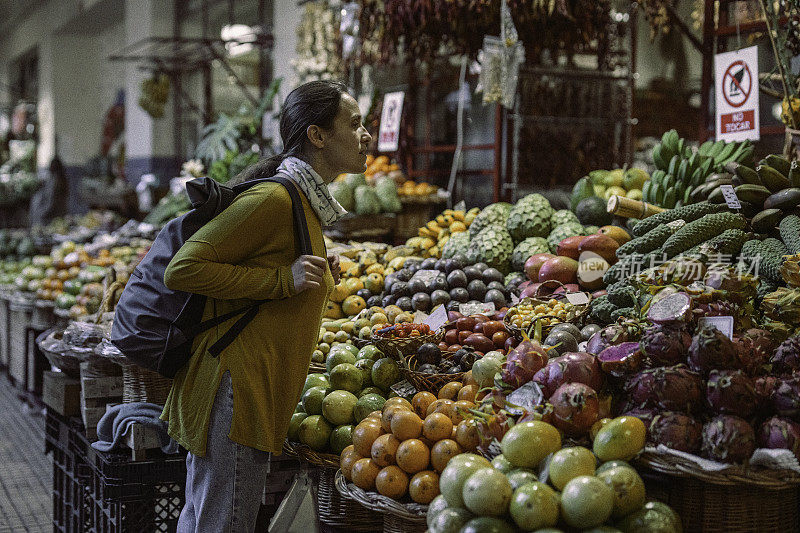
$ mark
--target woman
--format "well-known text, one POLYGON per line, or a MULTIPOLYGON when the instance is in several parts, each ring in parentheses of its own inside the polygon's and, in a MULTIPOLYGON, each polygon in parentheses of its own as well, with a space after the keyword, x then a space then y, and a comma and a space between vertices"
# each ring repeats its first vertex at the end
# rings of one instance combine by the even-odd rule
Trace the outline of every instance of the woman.
POLYGON ((284 104, 279 127, 285 150, 279 155, 260 162, 233 179, 237 182, 286 173, 300 192, 314 255, 296 257, 290 196, 283 186, 273 183, 257 184, 235 198, 232 205, 192 236, 172 259, 164 275, 168 288, 209 296, 203 319, 242 308, 249 300, 268 299, 254 320, 217 359, 206 351, 236 319, 195 339, 193 358, 177 374, 161 418, 169 422, 169 434, 188 450, 186 504, 179 518, 178 532, 251 532, 254 528, 266 477, 269 452, 280 453, 293 410, 299 400, 327 298, 339 277, 338 258, 327 257, 321 226, 330 224, 346 212, 328 192, 327 186, 341 172, 359 173, 365 171, 366 153, 371 137, 363 125, 357 103, 340 83, 320 81, 305 84, 290 92, 284 104))

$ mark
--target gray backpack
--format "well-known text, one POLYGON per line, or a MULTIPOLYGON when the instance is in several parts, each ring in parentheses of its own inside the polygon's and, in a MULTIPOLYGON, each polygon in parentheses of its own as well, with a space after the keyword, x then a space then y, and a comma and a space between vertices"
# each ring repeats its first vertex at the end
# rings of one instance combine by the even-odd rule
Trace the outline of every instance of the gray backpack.
POLYGON ((147 254, 133 272, 117 304, 110 341, 132 362, 172 379, 192 356, 191 348, 193 339, 198 335, 235 317, 241 317, 208 350, 216 358, 254 318, 265 299, 231 312, 202 321, 206 300, 206 296, 168 289, 164 283, 164 274, 168 264, 183 244, 199 229, 229 206, 238 194, 259 183, 274 182, 283 185, 291 196, 297 256, 312 254, 311 242, 302 204, 297 190, 286 177, 279 174, 273 177, 252 180, 230 188, 207 177, 187 182, 186 188, 193 208, 190 212, 167 223, 157 236, 147 254))

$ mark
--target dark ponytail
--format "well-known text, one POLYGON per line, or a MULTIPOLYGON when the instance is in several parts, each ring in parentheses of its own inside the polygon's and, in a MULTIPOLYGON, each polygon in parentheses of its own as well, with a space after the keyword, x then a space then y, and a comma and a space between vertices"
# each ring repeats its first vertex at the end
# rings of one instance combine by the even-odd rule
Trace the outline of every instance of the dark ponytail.
POLYGON ((283 144, 282 153, 261 160, 247 168, 229 181, 228 185, 235 185, 246 181, 273 176, 284 159, 291 156, 300 157, 308 141, 307 130, 309 126, 316 125, 327 130, 331 129, 339 110, 342 94, 346 93, 346 86, 340 82, 319 80, 306 83, 295 88, 287 97, 281 110, 280 125, 280 133, 283 144))

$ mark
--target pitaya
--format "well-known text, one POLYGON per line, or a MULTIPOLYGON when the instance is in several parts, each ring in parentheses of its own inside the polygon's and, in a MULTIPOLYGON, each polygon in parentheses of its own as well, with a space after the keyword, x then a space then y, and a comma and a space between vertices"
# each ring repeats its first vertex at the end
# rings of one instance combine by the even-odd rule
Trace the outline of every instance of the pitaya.
POLYGON ((696 331, 691 344, 688 357, 689 366, 693 371, 705 374, 714 369, 736 369, 737 361, 737 349, 733 342, 719 330, 712 326, 707 325, 700 328, 696 331))
POLYGON ((536 373, 533 380, 541 386, 545 397, 551 396, 557 388, 566 383, 583 383, 596 390, 601 388, 604 380, 604 376, 596 357, 584 352, 568 352, 561 356, 551 359, 547 365, 536 373))
POLYGON ((731 414, 744 418, 748 418, 754 414, 757 408, 757 397, 752 380, 741 371, 717 370, 712 370, 709 375, 706 387, 706 397, 711 410, 718 414, 731 414))
POLYGON ((771 405, 772 400, 772 396, 775 390, 781 382, 781 378, 773 376, 761 376, 763 377, 756 378, 754 382, 754 389, 759 402, 762 406, 771 405))
POLYGON ((676 328, 654 325, 645 331, 640 341, 640 345, 646 356, 648 356, 655 366, 665 366, 674 365, 686 361, 686 356, 692 341, 691 337, 685 328, 676 328))
POLYGON ((642 326, 639 322, 633 321, 627 321, 625 322, 609 325, 593 335, 587 342, 586 351, 591 354, 597 355, 605 348, 625 342, 638 341, 641 335, 642 330, 642 326))
POLYGON ((780 344, 770 360, 773 373, 782 375, 786 374, 790 374, 796 371, 800 370, 800 334, 789 338, 780 344))
POLYGON ((757 437, 759 447, 774 449, 786 449, 791 450, 798 459, 800 459, 800 424, 788 419, 775 416, 765 421, 759 429, 757 437))
POLYGON ((748 329, 742 337, 734 337, 734 341, 737 349, 737 365, 748 375, 755 376, 763 374, 766 369, 765 367, 771 355, 774 351, 775 347, 774 339, 770 333, 764 330, 758 329, 748 329))
POLYGON ((599 400, 596 391, 592 388, 582 383, 566 383, 558 388, 549 400, 553 407, 553 424, 567 435, 573 437, 581 437, 586 435, 593 425, 599 418, 599 400))
POLYGON ((696 411, 700 405, 703 397, 702 380, 699 375, 691 371, 684 365, 674 365, 676 366, 651 369, 640 372, 628 380, 625 385, 625 390, 634 404, 643 407, 660 407, 665 410, 690 413, 696 411))
POLYGON ((742 418, 731 415, 720 415, 707 422, 703 427, 703 434, 702 453, 704 457, 714 460, 728 463, 741 462, 749 459, 756 447, 755 440, 755 433, 751 425, 742 418))
POLYGON ((792 377, 780 380, 777 385, 772 394, 772 402, 775 412, 779 415, 795 419, 800 419, 800 375, 796 374, 792 377))
POLYGON ((620 377, 634 373, 640 369, 642 363, 643 357, 642 351, 638 342, 627 342, 615 346, 611 346, 603 350, 597 357, 603 371, 615 377, 620 377))
POLYGON ((649 426, 649 441, 655 444, 662 444, 675 450, 696 454, 700 451, 702 440, 702 432, 703 426, 692 417, 681 413, 665 412, 655 416, 649 426))
POLYGON ((660 299, 651 304, 647 314, 648 319, 655 324, 669 326, 678 327, 688 322, 691 316, 692 308, 692 300, 685 292, 678 292, 660 299))
POLYGON ((518 388, 531 380, 538 371, 545 367, 548 361, 548 356, 546 351, 538 342, 525 339, 513 350, 509 354, 506 361, 502 366, 502 380, 514 388, 518 388))

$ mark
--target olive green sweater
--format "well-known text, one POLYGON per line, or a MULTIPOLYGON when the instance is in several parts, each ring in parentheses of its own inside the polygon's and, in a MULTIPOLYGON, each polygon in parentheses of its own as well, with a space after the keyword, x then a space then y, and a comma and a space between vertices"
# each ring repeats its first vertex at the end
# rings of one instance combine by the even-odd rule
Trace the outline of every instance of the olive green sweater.
MULTIPOLYGON (((295 294, 291 266, 298 254, 295 243, 290 196, 280 184, 266 183, 255 186, 238 196, 231 205, 192 236, 172 259, 165 273, 165 282, 168 288, 209 296, 203 319, 245 307, 251 300, 272 299, 262 306, 257 316, 217 359, 206 351, 235 322, 235 318, 195 338, 192 358, 176 375, 162 415, 169 424, 169 435, 195 455, 205 455, 210 414, 222 374, 230 371, 234 396, 234 412, 229 437, 234 441, 260 450, 280 453, 291 416, 299 399, 316 342, 326 301, 334 285, 330 271, 327 267, 323 287, 295 294)), ((304 195, 300 192, 315 256, 327 257, 320 222, 304 195)))

